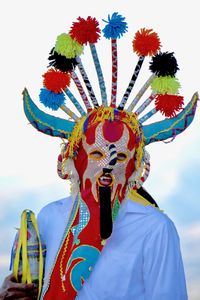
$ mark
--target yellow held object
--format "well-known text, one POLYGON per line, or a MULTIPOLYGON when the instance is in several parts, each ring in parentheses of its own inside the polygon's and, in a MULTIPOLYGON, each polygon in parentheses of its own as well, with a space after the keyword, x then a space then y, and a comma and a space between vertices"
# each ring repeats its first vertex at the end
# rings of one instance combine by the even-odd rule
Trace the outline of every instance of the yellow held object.
POLYGON ((38 288, 38 299, 39 299, 42 287, 43 274, 44 264, 44 255, 46 250, 44 246, 41 242, 40 236, 37 223, 35 216, 33 212, 29 210, 24 210, 21 217, 21 223, 19 233, 16 238, 14 245, 14 253, 13 274, 18 282, 18 274, 21 273, 22 275, 22 283, 26 283, 29 284, 37 281, 39 285, 38 288))

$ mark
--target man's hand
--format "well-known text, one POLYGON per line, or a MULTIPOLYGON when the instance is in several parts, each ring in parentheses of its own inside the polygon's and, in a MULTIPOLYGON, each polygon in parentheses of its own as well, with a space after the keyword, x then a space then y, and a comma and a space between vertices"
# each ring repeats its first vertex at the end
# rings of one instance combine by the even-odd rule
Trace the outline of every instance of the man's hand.
POLYGON ((17 283, 15 278, 12 274, 7 277, 6 277, 0 290, 0 300, 8 299, 9 300, 17 300, 15 299, 24 300, 35 300, 37 299, 38 291, 38 286, 35 284, 29 284, 17 283))

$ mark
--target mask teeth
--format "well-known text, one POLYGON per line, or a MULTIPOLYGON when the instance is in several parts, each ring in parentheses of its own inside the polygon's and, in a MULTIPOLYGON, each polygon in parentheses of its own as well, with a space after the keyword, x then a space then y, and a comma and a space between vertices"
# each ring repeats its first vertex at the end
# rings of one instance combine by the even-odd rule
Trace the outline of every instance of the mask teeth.
POLYGON ((139 101, 141 97, 142 97, 145 92, 149 87, 153 81, 155 77, 155 76, 153 73, 150 77, 139 91, 136 96, 131 103, 128 108, 127 111, 133 111, 134 108, 139 101))
POLYGON ((93 109, 92 108, 86 94, 85 93, 81 83, 78 77, 74 71, 70 74, 72 74, 72 78, 82 98, 84 103, 88 113, 89 112, 93 109))
POLYGON ((77 57, 78 67, 82 77, 87 89, 92 102, 95 108, 99 107, 99 105, 97 101, 92 87, 88 77, 81 60, 80 57, 77 57))
POLYGON ((143 112, 147 107, 147 106, 151 104, 151 103, 154 99, 156 97, 156 93, 154 92, 153 91, 149 98, 146 99, 143 103, 135 112, 137 115, 137 116, 143 112))
POLYGON ((97 52, 95 44, 90 44, 90 48, 94 63, 98 79, 101 94, 102 102, 103 106, 108 106, 107 100, 107 96, 105 83, 102 70, 101 67, 97 52))
POLYGON ((156 108, 154 108, 151 110, 140 119, 139 120, 140 124, 141 124, 150 118, 158 112, 156 108))
POLYGON ((67 90, 63 91, 64 94, 68 96, 68 97, 79 112, 81 115, 82 116, 84 116, 86 113, 82 107, 74 96, 69 89, 65 89, 67 90))

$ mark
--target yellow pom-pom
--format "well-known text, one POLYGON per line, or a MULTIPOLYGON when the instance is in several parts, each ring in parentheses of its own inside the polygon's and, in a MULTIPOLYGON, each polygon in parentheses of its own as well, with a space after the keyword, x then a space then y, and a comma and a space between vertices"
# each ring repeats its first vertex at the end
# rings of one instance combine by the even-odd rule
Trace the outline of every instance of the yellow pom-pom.
POLYGON ((151 85, 152 90, 158 94, 177 94, 179 89, 181 86, 177 78, 169 76, 156 76, 154 80, 151 85))
POLYGON ((83 46, 76 41, 77 40, 72 39, 70 35, 65 33, 63 33, 57 37, 57 39, 55 47, 55 51, 59 54, 64 56, 67 58, 71 59, 82 54, 83 52, 83 46))

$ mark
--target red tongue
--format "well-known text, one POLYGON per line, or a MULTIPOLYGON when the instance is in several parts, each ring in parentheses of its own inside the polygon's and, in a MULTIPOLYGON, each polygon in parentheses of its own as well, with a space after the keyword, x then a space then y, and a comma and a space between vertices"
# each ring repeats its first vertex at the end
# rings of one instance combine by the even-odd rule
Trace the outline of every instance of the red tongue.
POLYGON ((101 186, 107 186, 111 185, 112 181, 112 177, 109 175, 103 175, 99 178, 99 182, 101 186))

